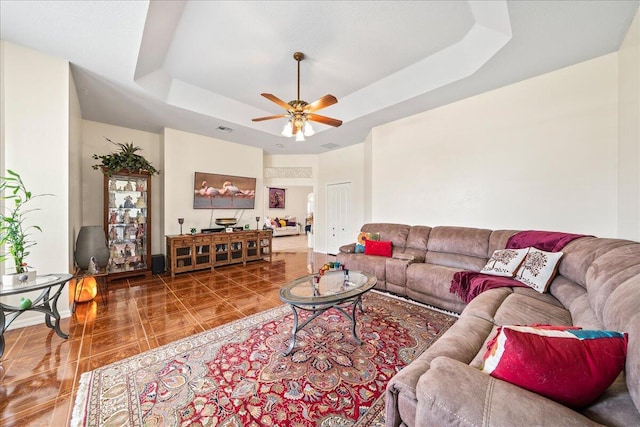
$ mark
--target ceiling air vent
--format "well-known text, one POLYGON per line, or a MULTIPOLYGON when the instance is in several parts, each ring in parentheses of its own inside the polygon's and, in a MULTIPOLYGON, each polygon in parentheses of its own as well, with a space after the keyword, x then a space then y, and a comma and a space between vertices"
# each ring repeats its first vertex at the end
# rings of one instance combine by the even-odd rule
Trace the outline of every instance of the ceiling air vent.
POLYGON ((332 143, 326 143, 328 144, 320 145, 325 148, 330 149, 334 148, 339 147, 339 145, 332 143))
POLYGON ((233 129, 228 127, 222 126, 218 126, 217 129, 218 131, 226 133, 230 133, 234 130, 233 129))

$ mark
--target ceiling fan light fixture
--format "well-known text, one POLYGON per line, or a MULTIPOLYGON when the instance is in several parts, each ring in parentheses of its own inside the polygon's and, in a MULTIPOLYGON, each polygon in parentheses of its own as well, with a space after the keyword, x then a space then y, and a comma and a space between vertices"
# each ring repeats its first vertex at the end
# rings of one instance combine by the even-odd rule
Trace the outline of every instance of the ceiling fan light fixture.
POLYGON ((289 137, 295 136, 297 141, 305 141, 305 136, 309 137, 316 134, 309 121, 315 121, 329 126, 338 127, 342 125, 342 121, 340 120, 316 114, 316 111, 327 107, 333 105, 338 102, 335 96, 328 94, 310 103, 300 99, 300 63, 305 57, 303 53, 299 52, 295 52, 293 57, 297 62, 297 99, 290 101, 286 103, 279 98, 269 93, 262 93, 261 95, 271 101, 285 109, 287 113, 283 114, 261 117, 252 119, 252 121, 257 122, 274 119, 285 118, 289 118, 281 133, 282 136, 289 137))
POLYGON ((310 122, 309 121, 305 121, 303 129, 304 136, 308 136, 307 137, 311 136, 315 134, 315 132, 312 127, 310 122))
POLYGON ((281 133, 282 136, 287 137, 291 137, 293 136, 293 132, 292 131, 293 127, 291 121, 287 121, 287 123, 285 124, 281 133))

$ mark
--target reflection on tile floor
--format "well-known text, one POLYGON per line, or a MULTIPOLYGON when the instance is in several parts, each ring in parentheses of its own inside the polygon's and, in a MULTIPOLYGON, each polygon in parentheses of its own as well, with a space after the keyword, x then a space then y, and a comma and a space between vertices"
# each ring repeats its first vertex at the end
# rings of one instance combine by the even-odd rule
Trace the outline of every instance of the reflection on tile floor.
POLYGON ((173 279, 168 274, 111 281, 106 295, 100 295, 92 302, 79 304, 73 316, 62 321, 62 330, 69 332, 69 339, 63 340, 43 324, 13 330, 5 331, 5 352, 0 362, 0 426, 61 426, 69 424, 78 381, 82 373, 185 337, 279 305, 278 290, 284 283, 315 270, 326 262, 333 261, 335 257, 328 255, 297 252, 276 252, 272 263, 262 261, 241 265, 180 274, 173 279))

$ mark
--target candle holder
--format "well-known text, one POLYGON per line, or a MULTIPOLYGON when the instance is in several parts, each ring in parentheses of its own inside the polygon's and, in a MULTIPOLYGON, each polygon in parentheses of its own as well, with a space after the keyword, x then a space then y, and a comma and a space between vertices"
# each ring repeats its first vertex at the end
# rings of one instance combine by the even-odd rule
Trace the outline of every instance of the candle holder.
POLYGON ((256 216, 255 218, 256 222, 256 230, 260 229, 258 228, 259 226, 260 216, 256 216))
POLYGON ((182 228, 183 223, 184 225, 184 218, 178 218, 178 222, 180 225, 180 235, 184 234, 183 233, 182 228))

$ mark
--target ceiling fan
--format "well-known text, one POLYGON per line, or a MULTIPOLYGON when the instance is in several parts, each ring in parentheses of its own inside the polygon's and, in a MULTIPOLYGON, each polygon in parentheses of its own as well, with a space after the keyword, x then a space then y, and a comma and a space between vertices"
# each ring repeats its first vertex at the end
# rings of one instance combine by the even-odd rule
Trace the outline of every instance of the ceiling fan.
POLYGON ((315 133, 311 126, 310 121, 317 122, 331 126, 338 127, 342 125, 342 121, 340 120, 316 114, 314 112, 337 103, 339 101, 332 95, 326 95, 311 103, 308 103, 300 99, 300 63, 304 58, 303 52, 294 52, 293 57, 297 62, 298 79, 297 84, 297 99, 287 103, 272 94, 266 93, 262 93, 261 95, 285 109, 288 113, 251 119, 255 122, 288 117, 289 119, 282 132, 282 135, 287 137, 296 136, 296 141, 304 141, 304 136, 310 136, 315 133))

